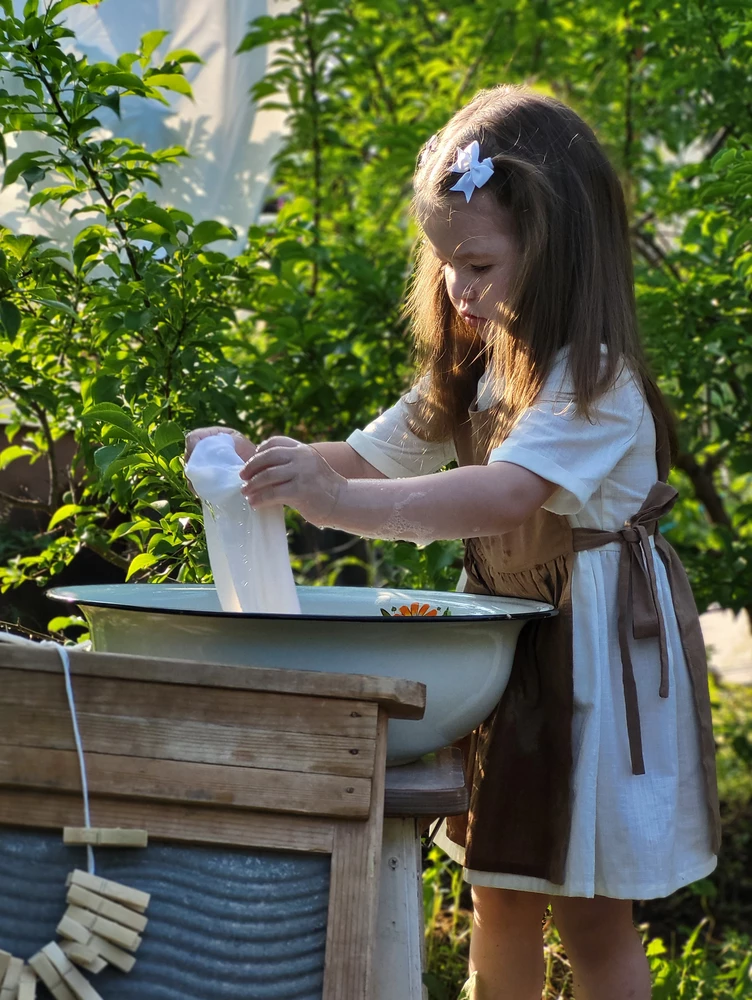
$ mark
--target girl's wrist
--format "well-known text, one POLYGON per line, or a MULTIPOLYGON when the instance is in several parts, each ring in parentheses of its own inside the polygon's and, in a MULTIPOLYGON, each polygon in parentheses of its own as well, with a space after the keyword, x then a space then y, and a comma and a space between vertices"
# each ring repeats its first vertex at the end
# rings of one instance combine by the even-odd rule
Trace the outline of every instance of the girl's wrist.
POLYGON ((343 510, 347 509, 347 493, 349 480, 330 468, 331 477, 327 477, 330 481, 325 483, 323 491, 329 501, 328 505, 322 506, 321 513, 313 520, 309 518, 318 528, 331 527, 337 528, 337 522, 341 518, 343 510))

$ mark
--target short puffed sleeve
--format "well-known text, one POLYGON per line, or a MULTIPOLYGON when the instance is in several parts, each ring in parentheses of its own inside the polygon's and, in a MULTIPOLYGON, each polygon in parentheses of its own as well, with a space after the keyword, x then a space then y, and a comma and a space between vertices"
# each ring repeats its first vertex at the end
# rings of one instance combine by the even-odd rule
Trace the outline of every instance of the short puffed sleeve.
POLYGON ((421 383, 363 429, 354 431, 347 439, 347 443, 363 458, 388 478, 407 478, 434 473, 456 459, 453 441, 436 442, 423 440, 411 430, 408 422, 409 404, 414 403, 420 398, 421 383))
POLYGON ((588 417, 577 414, 573 400, 571 380, 565 367, 559 363, 555 368, 534 405, 525 412, 506 440, 490 453, 489 462, 509 462, 526 468, 559 487, 543 506, 555 514, 569 515, 577 514, 632 447, 648 408, 638 381, 628 369, 623 370, 613 385, 595 401, 588 417))

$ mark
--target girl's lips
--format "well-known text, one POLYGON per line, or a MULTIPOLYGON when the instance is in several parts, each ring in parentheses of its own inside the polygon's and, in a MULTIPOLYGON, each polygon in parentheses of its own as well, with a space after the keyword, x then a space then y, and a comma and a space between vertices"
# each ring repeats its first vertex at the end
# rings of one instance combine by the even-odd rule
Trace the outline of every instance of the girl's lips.
POLYGON ((475 328, 485 323, 485 319, 468 313, 461 313, 461 318, 470 326, 475 328))

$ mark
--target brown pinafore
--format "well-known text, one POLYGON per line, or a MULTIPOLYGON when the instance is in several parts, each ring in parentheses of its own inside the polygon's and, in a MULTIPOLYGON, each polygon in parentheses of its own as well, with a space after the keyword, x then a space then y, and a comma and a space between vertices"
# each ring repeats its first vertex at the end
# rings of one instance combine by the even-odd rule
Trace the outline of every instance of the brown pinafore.
MULTIPOLYGON (((713 851, 718 852, 720 832, 712 726, 705 649, 694 600, 684 568, 675 552, 658 531, 658 519, 672 508, 677 492, 665 482, 668 472, 668 441, 660 440, 656 450, 659 479, 635 516, 616 532, 571 527, 566 517, 540 509, 516 530, 502 536, 468 539, 466 551, 467 591, 543 601, 557 606, 558 616, 528 623, 520 634, 508 686, 496 710, 472 735, 461 741, 471 793, 469 813, 447 820, 447 836, 465 849, 465 868, 541 878, 560 885, 564 883, 571 819, 573 689, 571 581, 575 553, 616 541, 622 545, 619 567, 619 639, 622 658, 626 718, 633 775, 645 774, 635 683, 627 637, 630 628, 635 638, 657 637, 659 641, 661 670, 656 680, 661 697, 668 697, 668 665, 664 625, 657 594, 650 534, 667 571, 688 671, 692 682, 713 851)), ((460 465, 487 463, 492 415, 474 407, 454 440, 460 465)))

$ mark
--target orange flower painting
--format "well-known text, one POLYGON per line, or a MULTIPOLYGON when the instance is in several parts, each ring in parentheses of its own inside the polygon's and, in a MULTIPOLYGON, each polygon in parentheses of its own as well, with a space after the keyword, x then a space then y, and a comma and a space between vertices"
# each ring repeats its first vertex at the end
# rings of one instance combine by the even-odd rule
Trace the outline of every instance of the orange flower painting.
POLYGON ((428 617, 447 616, 451 614, 449 607, 442 612, 440 607, 432 607, 428 604, 421 604, 415 602, 408 605, 404 605, 398 608, 392 605, 391 611, 381 608, 381 614, 385 617, 428 617))

